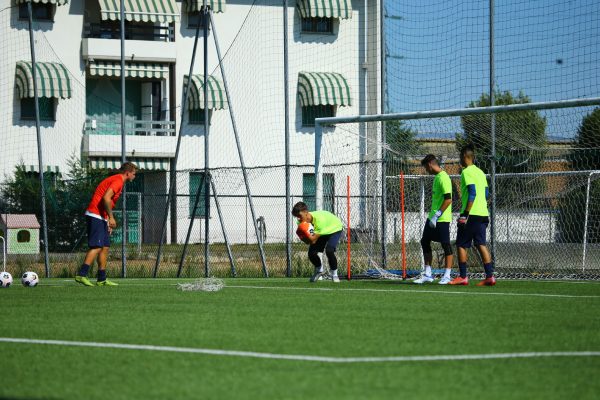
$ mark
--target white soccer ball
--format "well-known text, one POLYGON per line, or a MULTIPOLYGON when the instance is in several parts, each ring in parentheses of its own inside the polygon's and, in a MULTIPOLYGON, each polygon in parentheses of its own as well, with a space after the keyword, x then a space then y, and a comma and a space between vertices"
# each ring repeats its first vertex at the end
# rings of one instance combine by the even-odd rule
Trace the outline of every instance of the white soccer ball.
POLYGON ((12 276, 9 272, 3 271, 5 272, 0 272, 0 287, 5 288, 9 287, 12 284, 13 280, 12 276))
POLYGON ((23 274, 21 278, 21 283, 26 287, 34 287, 39 283, 39 279, 38 274, 34 272, 28 271, 23 274))

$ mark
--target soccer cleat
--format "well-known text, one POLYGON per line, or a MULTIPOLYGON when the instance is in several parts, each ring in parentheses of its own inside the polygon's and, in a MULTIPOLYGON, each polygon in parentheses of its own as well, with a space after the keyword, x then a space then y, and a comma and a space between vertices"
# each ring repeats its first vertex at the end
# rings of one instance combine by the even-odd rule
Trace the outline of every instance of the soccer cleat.
POLYGON ((118 286, 118 284, 114 282, 107 279, 103 281, 97 281, 96 284, 98 286, 118 286))
POLYGON ((316 269, 314 273, 311 277, 309 281, 311 282, 315 282, 324 278, 322 277, 323 271, 317 270, 316 269))
POLYGON ((332 281, 335 283, 339 283, 340 281, 339 277, 336 275, 334 276, 332 276, 332 281))
POLYGON ((448 276, 443 276, 438 283, 440 285, 444 285, 451 284, 449 283, 453 280, 448 276))
POLYGON ((469 283, 468 277, 463 278, 459 276, 455 278, 447 284, 451 285, 468 285, 469 283))
POLYGON ((494 276, 487 278, 477 283, 476 286, 493 286, 496 284, 496 280, 494 276))
POLYGON ((417 284, 430 283, 434 281, 434 277, 423 274, 420 274, 422 275, 418 278, 412 281, 413 283, 417 284))
POLYGON ((85 286, 94 286, 90 280, 85 276, 75 276, 75 281, 78 283, 80 283, 85 286))

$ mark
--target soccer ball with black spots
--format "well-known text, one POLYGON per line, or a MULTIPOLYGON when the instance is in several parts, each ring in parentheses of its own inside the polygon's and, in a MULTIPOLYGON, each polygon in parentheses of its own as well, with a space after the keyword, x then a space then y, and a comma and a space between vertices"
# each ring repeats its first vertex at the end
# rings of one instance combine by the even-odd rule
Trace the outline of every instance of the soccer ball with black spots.
POLYGON ((21 283, 26 287, 34 287, 39 283, 39 279, 38 274, 34 272, 28 271, 23 274, 21 278, 21 283))

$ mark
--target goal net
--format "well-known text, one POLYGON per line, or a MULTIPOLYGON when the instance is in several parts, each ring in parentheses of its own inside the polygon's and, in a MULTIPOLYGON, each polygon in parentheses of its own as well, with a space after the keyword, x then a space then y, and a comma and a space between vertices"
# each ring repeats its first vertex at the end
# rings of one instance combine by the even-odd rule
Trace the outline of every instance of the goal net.
MULTIPOLYGON (((327 120, 316 134, 317 167, 321 206, 342 216, 350 231, 350 263, 352 275, 394 278, 419 274, 423 264, 420 240, 430 207, 433 176, 427 174, 420 162, 426 154, 434 154, 451 177, 453 189, 453 221, 458 217, 461 203, 459 149, 466 144, 474 145, 476 155, 475 163, 487 174, 489 187, 496 190, 489 203, 491 222, 487 231, 488 244, 493 254, 497 276, 513 278, 598 278, 600 269, 600 111, 598 99, 576 100, 548 103, 530 103, 526 97, 505 92, 496 96, 506 106, 471 108, 435 112, 412 113, 327 120), (491 171, 495 160, 495 175, 491 171)), ((433 272, 442 273, 444 256, 440 245, 434 245, 433 272)), ((470 249, 469 271, 476 274, 483 271, 478 255, 470 249)), ((451 224, 451 242, 456 238, 456 222, 451 224)))

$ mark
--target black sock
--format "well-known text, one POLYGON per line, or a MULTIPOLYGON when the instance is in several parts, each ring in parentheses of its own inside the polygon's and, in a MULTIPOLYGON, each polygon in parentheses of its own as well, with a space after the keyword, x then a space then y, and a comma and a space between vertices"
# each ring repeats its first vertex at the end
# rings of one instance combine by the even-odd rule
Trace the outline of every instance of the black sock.
POLYGON ((98 269, 97 280, 98 281, 105 281, 106 279, 106 270, 104 270, 98 269))
POLYGON ((78 275, 81 276, 87 276, 88 273, 90 268, 90 265, 84 263, 84 264, 81 265, 78 275))
POLYGON ((468 264, 459 262, 459 266, 460 276, 462 278, 466 278, 467 276, 467 265, 468 264))
POLYGON ((489 278, 493 276, 493 271, 494 271, 492 262, 484 264, 484 268, 486 276, 486 278, 489 278))

